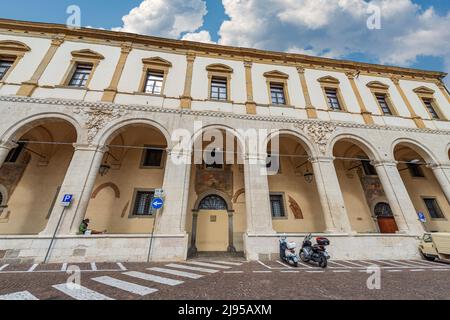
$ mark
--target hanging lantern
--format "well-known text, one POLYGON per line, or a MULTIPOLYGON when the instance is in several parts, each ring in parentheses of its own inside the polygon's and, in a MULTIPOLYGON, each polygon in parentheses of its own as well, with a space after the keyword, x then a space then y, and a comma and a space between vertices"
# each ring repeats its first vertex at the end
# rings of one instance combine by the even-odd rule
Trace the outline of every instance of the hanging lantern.
POLYGON ((313 180, 314 174, 307 169, 307 170, 304 174, 304 178, 307 183, 311 183, 313 180))
POLYGON ((110 167, 111 168, 108 164, 104 163, 106 164, 102 164, 99 169, 99 174, 102 176, 106 175, 109 171, 110 167))

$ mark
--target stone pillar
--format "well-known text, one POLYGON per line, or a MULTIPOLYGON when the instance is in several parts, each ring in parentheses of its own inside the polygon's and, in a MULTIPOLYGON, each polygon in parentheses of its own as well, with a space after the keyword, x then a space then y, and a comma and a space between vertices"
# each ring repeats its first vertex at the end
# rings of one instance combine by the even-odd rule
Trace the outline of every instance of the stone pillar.
POLYGON ((256 104, 254 101, 253 91, 252 72, 252 61, 248 60, 247 60, 245 61, 244 62, 245 71, 246 83, 246 91, 247 95, 246 108, 247 114, 256 114, 256 104))
POLYGON ((310 118, 317 118, 317 112, 315 108, 313 107, 310 96, 306 79, 305 74, 305 68, 302 66, 297 66, 297 70, 299 75, 300 80, 303 94, 305 99, 305 108, 309 119, 310 118))
POLYGON ((118 87, 119 82, 126 62, 129 55, 132 49, 132 43, 126 43, 121 46, 121 54, 118 61, 117 65, 109 86, 105 89, 103 94, 102 101, 109 102, 114 102, 115 97, 117 93, 118 87))
POLYGON ((73 194, 73 201, 72 206, 65 210, 64 217, 59 228, 59 234, 75 234, 78 230, 79 225, 84 217, 91 197, 99 169, 104 155, 108 149, 103 146, 79 145, 74 145, 75 151, 66 174, 57 199, 57 204, 53 209, 46 227, 41 233, 43 235, 49 235, 53 234, 57 226, 63 208, 58 204, 61 200, 64 194, 73 194))
POLYGON ((191 158, 191 151, 185 151, 181 152, 168 150, 163 185, 163 189, 165 193, 165 203, 163 208, 158 216, 155 231, 156 234, 168 234, 185 235, 186 217, 189 192, 189 187, 191 170, 191 166, 190 162, 191 158))
POLYGON ((64 41, 64 35, 58 35, 53 38, 51 45, 47 52, 35 71, 30 80, 23 82, 16 95, 22 96, 26 96, 30 97, 38 86, 41 77, 58 49, 64 41))
POLYGON ((395 85, 410 113, 411 117, 415 123, 418 128, 425 128, 425 125, 422 118, 416 114, 410 102, 407 98, 403 90, 400 85, 400 79, 397 77, 392 77, 391 79, 392 81, 395 85))
POLYGON ((0 141, 0 169, 9 153, 13 148, 17 147, 17 144, 10 141, 0 141))
POLYGON ((450 165, 430 164, 429 166, 432 170, 442 190, 445 195, 448 202, 450 203, 450 165))
POLYGON ((266 171, 266 155, 256 154, 246 154, 244 161, 245 191, 247 223, 247 234, 276 234, 272 226, 272 216, 270 204, 268 178, 265 173, 266 171))
POLYGON ((334 157, 317 157, 311 159, 316 183, 324 216, 326 228, 325 233, 331 233, 340 232, 347 233, 351 233, 351 227, 346 210, 344 201, 338 179, 334 165, 334 157))
POLYGON ((186 57, 187 61, 187 65, 185 83, 183 95, 181 97, 181 108, 185 108, 190 109, 192 100, 191 93, 192 81, 193 71, 193 67, 195 59, 196 58, 195 53, 191 52, 188 52, 186 57))
POLYGON ((423 227, 418 219, 415 209, 398 170, 396 161, 378 161, 372 163, 376 170, 393 213, 400 233, 408 233, 414 235, 421 235, 424 231, 423 227))
POLYGON ((168 151, 168 155, 165 170, 163 186, 165 194, 164 208, 157 213, 154 237, 152 244, 150 259, 159 261, 164 260, 170 261, 179 260, 186 260, 188 252, 188 234, 185 229, 186 225, 187 206, 188 202, 191 167, 190 163, 191 155, 191 151, 168 151))
POLYGON ((368 111, 365 105, 360 93, 356 84, 354 72, 346 72, 346 75, 350 82, 353 91, 357 99, 358 104, 361 110, 361 113, 363 117, 365 123, 369 125, 374 124, 373 118, 372 117, 372 113, 368 111))

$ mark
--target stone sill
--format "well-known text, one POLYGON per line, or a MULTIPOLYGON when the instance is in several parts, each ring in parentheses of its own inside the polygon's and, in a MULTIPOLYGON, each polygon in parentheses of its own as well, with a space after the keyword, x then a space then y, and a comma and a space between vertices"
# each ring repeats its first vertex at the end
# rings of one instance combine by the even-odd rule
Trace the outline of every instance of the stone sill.
MULTIPOLYGON (((102 235, 92 235, 88 236, 80 235, 60 235, 56 236, 56 239, 76 239, 80 240, 91 239, 116 239, 139 238, 145 238, 150 239, 152 235, 148 234, 106 234, 102 235)), ((40 240, 51 239, 53 236, 45 235, 0 235, 0 240, 40 240)), ((188 234, 154 234, 152 238, 179 238, 184 237, 188 234)))
MULTIPOLYGON (((317 236, 334 237, 372 237, 379 238, 394 237, 399 238, 403 237, 408 238, 415 238, 419 235, 405 234, 398 233, 394 234, 368 233, 322 233, 318 232, 316 233, 312 233, 313 238, 317 236)), ((247 234, 248 237, 265 237, 269 238, 276 237, 276 238, 285 236, 288 237, 304 237, 310 233, 278 233, 276 234, 247 234)))

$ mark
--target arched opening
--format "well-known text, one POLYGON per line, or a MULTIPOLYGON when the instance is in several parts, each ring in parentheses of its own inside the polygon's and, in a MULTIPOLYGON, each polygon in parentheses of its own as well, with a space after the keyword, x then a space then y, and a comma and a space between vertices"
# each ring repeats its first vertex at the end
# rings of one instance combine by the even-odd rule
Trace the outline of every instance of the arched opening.
POLYGON ((0 234, 10 234, 25 235, 37 234, 45 228, 51 212, 57 201, 57 196, 74 152, 73 144, 77 141, 77 132, 74 126, 66 120, 52 118, 44 119, 26 124, 17 130, 10 139, 16 143, 17 147, 11 150, 6 158, 4 163, 0 169, 0 184, 4 189, 2 193, 3 198, 0 216, 0 234))
POLYGON ((375 168, 371 163, 374 159, 368 155, 370 154, 363 144, 349 139, 341 139, 335 143, 333 150, 335 167, 350 223, 353 230, 359 233, 396 233, 398 229, 394 218, 391 214, 389 223, 384 220, 383 216, 379 216, 375 211, 380 209, 382 205, 385 210, 390 209, 382 184, 375 168), (389 228, 384 226, 389 225, 389 228))
POLYGON ((85 217, 90 219, 90 229, 101 231, 106 229, 108 234, 147 234, 152 232, 154 225, 155 210, 151 209, 151 202, 156 190, 162 188, 167 157, 166 153, 167 143, 165 136, 161 131, 147 124, 138 123, 122 126, 110 135, 105 142, 108 150, 103 157, 102 165, 97 175, 93 193, 89 202, 85 217))
POLYGON ((276 232, 281 233, 318 232, 323 232, 325 228, 324 218, 313 169, 307 149, 303 142, 298 138, 290 134, 281 134, 279 137, 279 154, 271 154, 272 145, 272 141, 269 142, 267 151, 269 156, 267 168, 269 172, 268 179, 273 227, 276 232))
POLYGON ((395 159, 398 163, 397 167, 407 191, 417 213, 422 212, 426 218, 424 225, 425 230, 430 232, 437 231, 450 231, 450 225, 448 213, 450 210, 450 206, 433 171, 427 164, 433 161, 428 152, 412 143, 403 142, 397 144, 394 149, 394 155, 395 159))
POLYGON ((245 188, 244 179, 244 167, 242 157, 242 148, 235 134, 222 127, 216 128, 205 128, 202 133, 195 137, 193 145, 193 150, 189 191, 188 210, 186 220, 186 229, 189 234, 190 240, 189 254, 193 255, 199 252, 243 252, 244 248, 243 240, 246 229, 246 212, 244 192, 245 188))

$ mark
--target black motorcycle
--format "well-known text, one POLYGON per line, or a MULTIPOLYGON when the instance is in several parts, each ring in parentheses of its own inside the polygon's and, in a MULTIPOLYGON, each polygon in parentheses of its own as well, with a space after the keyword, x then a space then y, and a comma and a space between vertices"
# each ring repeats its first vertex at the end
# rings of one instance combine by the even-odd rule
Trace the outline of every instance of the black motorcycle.
POLYGON ((302 247, 299 254, 301 260, 304 262, 314 261, 322 268, 326 268, 328 259, 330 259, 330 255, 327 252, 325 247, 329 245, 330 241, 326 238, 322 237, 316 237, 316 244, 312 244, 312 235, 308 234, 303 241, 302 247))

